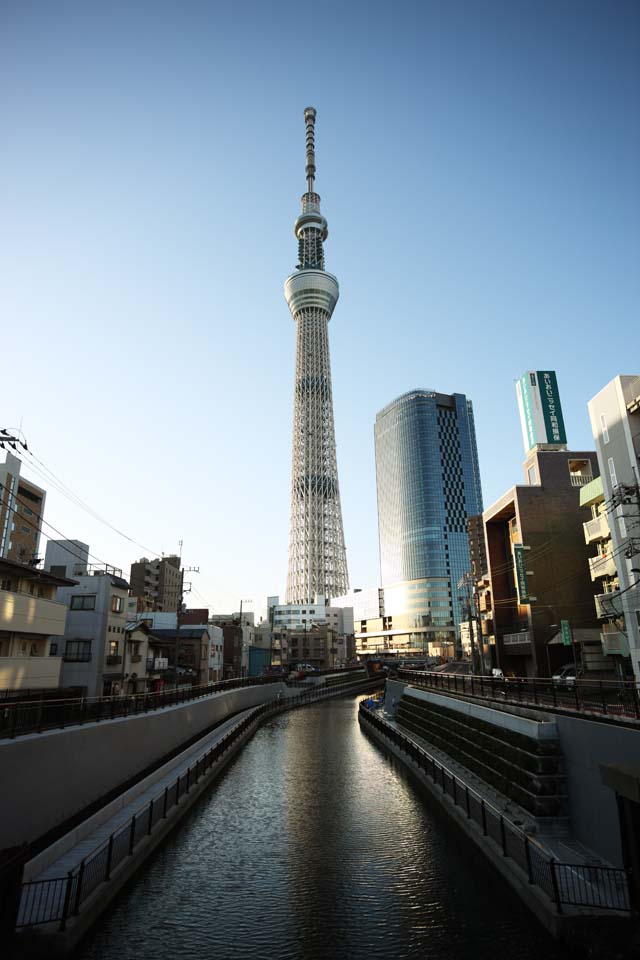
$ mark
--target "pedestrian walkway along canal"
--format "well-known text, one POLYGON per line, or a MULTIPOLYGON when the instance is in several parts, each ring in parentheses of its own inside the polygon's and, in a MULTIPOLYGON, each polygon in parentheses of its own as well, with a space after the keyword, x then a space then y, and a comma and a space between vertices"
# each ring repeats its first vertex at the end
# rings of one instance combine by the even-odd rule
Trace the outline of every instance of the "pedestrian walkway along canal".
POLYGON ((401 768, 361 731, 357 720, 358 699, 345 697, 281 715, 263 726, 114 903, 76 953, 83 960, 162 960, 181 956, 194 960, 318 958, 452 960, 509 958, 557 960, 565 956, 494 871, 401 768))

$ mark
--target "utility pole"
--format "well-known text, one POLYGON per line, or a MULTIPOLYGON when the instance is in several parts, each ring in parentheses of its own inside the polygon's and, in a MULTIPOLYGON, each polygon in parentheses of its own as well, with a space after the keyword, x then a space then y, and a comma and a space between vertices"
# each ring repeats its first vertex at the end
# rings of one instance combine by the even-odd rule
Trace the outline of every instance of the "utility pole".
POLYGON ((476 673, 476 655, 474 631, 475 625, 475 621, 472 615, 471 608, 470 579, 472 575, 470 571, 466 571, 460 579, 457 585, 459 589, 464 584, 466 597, 467 620, 469 627, 471 650, 472 673, 476 673))
POLYGON ((476 584, 474 579, 473 590, 474 612, 475 622, 477 626, 477 633, 479 649, 481 675, 485 675, 486 671, 486 666, 484 656, 484 642, 482 632, 482 627, 479 604, 479 597, 476 584))
POLYGON ((253 602, 251 599, 241 599, 240 602, 239 621, 240 637, 240 653, 239 672, 239 676, 242 676, 242 664, 244 649, 244 635, 242 623, 242 615, 243 603, 249 604, 253 602))

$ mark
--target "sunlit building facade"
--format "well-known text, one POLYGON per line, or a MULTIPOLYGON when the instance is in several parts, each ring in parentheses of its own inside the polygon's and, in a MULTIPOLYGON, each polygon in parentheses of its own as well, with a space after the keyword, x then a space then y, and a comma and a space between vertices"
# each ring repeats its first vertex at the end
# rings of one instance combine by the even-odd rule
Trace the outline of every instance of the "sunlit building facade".
POLYGON ((457 626, 466 617, 458 595, 458 582, 470 568, 469 546, 466 526, 468 517, 482 512, 482 497, 472 405, 463 394, 446 395, 430 390, 414 390, 394 400, 377 414, 374 431, 375 443, 381 579, 384 595, 383 628, 391 636, 409 633, 409 645, 424 651, 429 644, 453 644, 457 626))

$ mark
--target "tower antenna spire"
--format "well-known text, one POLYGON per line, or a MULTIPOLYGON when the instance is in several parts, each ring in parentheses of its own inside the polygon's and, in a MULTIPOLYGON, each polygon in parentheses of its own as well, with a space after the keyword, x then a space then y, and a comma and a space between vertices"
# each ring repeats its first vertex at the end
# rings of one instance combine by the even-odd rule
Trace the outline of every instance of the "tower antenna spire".
POLYGON ((314 192, 314 183, 316 170, 315 159, 315 127, 316 109, 313 107, 306 107, 304 113, 306 128, 306 174, 308 190, 309 193, 314 192))

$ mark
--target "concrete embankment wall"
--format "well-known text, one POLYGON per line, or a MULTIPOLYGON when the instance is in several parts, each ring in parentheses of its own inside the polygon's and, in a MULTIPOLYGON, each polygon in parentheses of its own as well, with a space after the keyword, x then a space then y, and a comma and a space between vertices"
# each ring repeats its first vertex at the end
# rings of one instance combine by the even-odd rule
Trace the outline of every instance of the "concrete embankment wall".
POLYGON ((217 693, 209 697, 141 715, 28 735, 11 740, 0 740, 0 767, 4 788, 0 793, 0 848, 33 842, 139 775, 146 769, 209 728, 237 712, 265 702, 280 694, 292 696, 283 683, 274 683, 217 693))
MULTIPOLYGON (((630 726, 507 705, 497 704, 495 710, 491 709, 491 722, 504 724, 508 728, 513 728, 514 717, 547 719, 555 724, 559 738, 565 766, 572 836, 616 867, 623 866, 618 811, 614 792, 602 784, 600 764, 618 764, 636 768, 640 763, 640 726, 630 726)), ((393 713, 393 701, 399 701, 406 684, 401 681, 387 681, 386 708, 393 713)), ((432 696, 442 702, 446 700, 452 705, 457 703, 462 712, 469 711, 469 701, 421 690, 422 695, 432 696)), ((481 715, 490 711, 477 700, 474 705, 474 712, 481 715)))
POLYGON ((602 784, 600 764, 618 764, 637 769, 640 764, 640 727, 635 728, 572 717, 558 714, 554 716, 558 730, 566 767, 572 834, 580 841, 616 866, 623 866, 618 810, 614 791, 602 784))

